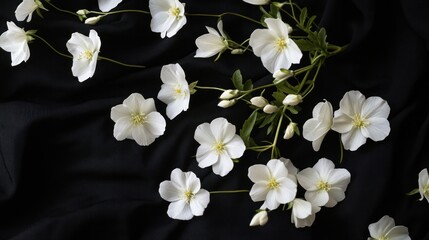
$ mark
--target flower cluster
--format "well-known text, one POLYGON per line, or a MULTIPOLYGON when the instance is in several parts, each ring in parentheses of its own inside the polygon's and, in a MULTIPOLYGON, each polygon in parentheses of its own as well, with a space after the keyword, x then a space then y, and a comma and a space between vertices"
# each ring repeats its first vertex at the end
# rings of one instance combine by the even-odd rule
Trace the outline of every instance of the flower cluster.
MULTIPOLYGON (((250 226, 267 224, 269 212, 277 209, 282 205, 291 211, 291 221, 297 228, 311 226, 322 207, 332 208, 347 197, 345 193, 351 180, 351 173, 346 168, 336 168, 334 162, 324 157, 319 159, 313 166, 300 170, 295 167, 291 160, 284 157, 277 143, 296 137, 301 137, 312 142, 313 151, 319 151, 326 135, 332 130, 341 135, 341 147, 346 150, 355 151, 364 145, 368 138, 374 141, 384 140, 390 133, 389 115, 390 107, 385 100, 377 96, 366 98, 359 90, 352 90, 345 93, 339 104, 339 109, 334 111, 331 103, 327 100, 318 103, 312 110, 312 117, 302 124, 293 118, 303 109, 300 105, 313 90, 320 70, 327 59, 341 52, 345 48, 328 43, 326 30, 315 23, 316 16, 309 16, 306 8, 301 8, 291 1, 280 3, 267 0, 243 0, 249 4, 258 5, 262 14, 261 21, 236 13, 211 14, 194 14, 203 17, 214 17, 218 19, 216 29, 206 25, 207 32, 195 39, 195 58, 214 58, 216 62, 227 50, 232 54, 250 53, 259 58, 263 66, 272 77, 272 82, 261 86, 254 86, 251 80, 244 81, 239 68, 233 73, 231 86, 228 90, 215 86, 199 86, 197 80, 189 83, 186 78, 185 70, 177 63, 163 65, 160 71, 160 89, 156 98, 167 105, 165 115, 171 120, 188 110, 192 95, 204 90, 220 91, 218 107, 224 108, 241 105, 252 110, 239 129, 224 117, 218 117, 209 122, 200 123, 194 131, 194 139, 199 145, 194 156, 200 168, 211 167, 214 174, 224 177, 232 171, 236 162, 247 151, 263 152, 269 151, 271 155, 266 164, 257 163, 249 167, 247 176, 254 186, 249 190, 238 190, 210 192, 202 188, 200 179, 192 172, 183 172, 179 167, 171 171, 170 179, 159 183, 159 193, 162 199, 170 202, 167 212, 168 217, 181 220, 189 220, 204 213, 210 201, 210 194, 219 193, 248 192, 251 200, 262 204, 250 222, 250 226), (246 19, 259 25, 245 41, 236 41, 226 34, 222 17, 229 14, 246 19), (259 139, 253 133, 259 129, 266 129, 267 139, 259 139), (298 196, 300 186, 304 190, 304 196, 298 196)), ((40 40, 61 56, 72 59, 71 73, 80 83, 94 77, 99 59, 108 61, 127 67, 145 68, 144 66, 123 63, 100 55, 101 39, 96 30, 90 30, 88 35, 75 32, 65 44, 69 54, 61 53, 33 30, 26 31, 10 20, 7 24, 8 30, 0 35, 0 47, 11 54, 11 65, 15 66, 27 61, 30 57, 29 41, 40 40)), ((86 24, 93 25, 112 14, 122 14, 131 12, 151 15, 150 29, 162 39, 174 37, 187 22, 185 4, 177 0, 148 0, 148 10, 129 10, 113 11, 123 0, 97 0, 101 12, 84 9, 74 12, 60 9, 48 0, 24 0, 17 7, 15 14, 17 21, 31 21, 34 12, 42 16, 42 10, 55 9, 75 16, 86 24)), ((156 110, 154 98, 146 98, 139 93, 131 93, 122 103, 111 108, 110 117, 114 122, 113 137, 119 141, 130 139, 142 146, 149 146, 165 133, 167 123, 163 115, 156 110)), ((374 239, 400 238, 409 240, 407 227, 394 226, 394 220, 386 216, 369 226, 370 235, 374 239)), ((429 177, 426 169, 419 174, 419 193, 429 201, 429 177)))

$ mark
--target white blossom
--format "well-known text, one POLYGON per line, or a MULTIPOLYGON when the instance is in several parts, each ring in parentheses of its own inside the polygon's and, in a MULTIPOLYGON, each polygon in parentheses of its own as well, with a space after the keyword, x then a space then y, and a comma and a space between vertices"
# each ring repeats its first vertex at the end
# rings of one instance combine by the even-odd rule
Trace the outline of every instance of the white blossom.
POLYGON ((231 99, 233 100, 222 100, 218 103, 217 107, 218 106, 222 108, 228 108, 236 104, 236 99, 231 99))
POLYGON ((132 139, 142 146, 146 146, 152 143, 157 138, 163 134, 165 130, 166 124, 164 117, 160 113, 156 111, 154 100, 152 98, 146 99, 139 93, 133 93, 123 101, 124 102, 111 108, 111 119, 115 122, 114 129, 114 137, 119 141, 126 139, 132 139))
POLYGON ((187 21, 184 8, 186 5, 181 3, 177 0, 149 0, 149 7, 150 13, 152 17, 150 25, 152 31, 156 32, 161 34, 161 38, 165 38, 166 35, 169 38, 173 36, 185 25, 187 21))
POLYGON ((294 223, 296 228, 299 228, 308 227, 312 225, 315 219, 316 213, 320 211, 321 208, 312 204, 311 202, 299 198, 295 198, 292 203, 292 205, 291 222, 294 223))
POLYGON ((306 121, 303 126, 303 137, 307 140, 312 142, 312 146, 315 151, 319 151, 321 145, 324 138, 331 128, 333 121, 333 109, 331 103, 325 100, 324 102, 319 102, 314 108, 312 112, 312 118, 306 121))
POLYGON ((429 179, 427 167, 419 172, 418 178, 419 192, 421 196, 420 201, 424 199, 425 198, 429 203, 429 179))
POLYGON ((236 127, 225 119, 220 117, 213 120, 209 123, 200 124, 195 131, 194 138, 200 145, 197 150, 196 157, 199 167, 203 168, 212 166, 213 172, 218 175, 224 176, 230 172, 233 168, 233 163, 232 159, 240 158, 243 154, 246 148, 244 143, 240 136, 236 134, 236 127))
POLYGON ((304 169, 297 174, 297 178, 300 185, 306 190, 305 195, 305 199, 317 206, 321 206, 332 207, 345 198, 345 192, 350 181, 351 175, 346 169, 338 168, 334 168, 335 166, 331 160, 325 158, 321 158, 313 167, 304 169))
POLYGON ((374 141, 380 141, 385 139, 390 133, 390 125, 387 119, 390 112, 390 107, 386 101, 379 97, 369 97, 367 100, 364 95, 358 91, 348 91, 344 96, 340 102, 340 109, 334 112, 334 116, 332 128, 335 131, 341 133, 341 137, 344 149, 354 151, 366 142, 368 137, 374 141))
POLYGON ((23 29, 16 26, 14 22, 7 21, 7 28, 9 29, 0 35, 0 47, 4 50, 11 53, 11 65, 14 66, 19 65, 22 61, 26 62, 30 56, 30 50, 28 46, 28 42, 33 38, 27 34, 23 29))
POLYGON ((265 225, 268 221, 268 214, 266 210, 261 210, 255 214, 252 219, 249 225, 250 226, 261 226, 265 225))
POLYGON ((92 17, 85 19, 85 22, 84 23, 88 25, 93 25, 97 24, 101 19, 102 17, 101 15, 97 15, 99 16, 92 17))
POLYGON ((395 226, 395 222, 394 219, 387 215, 385 215, 377 222, 370 224, 368 227, 370 234, 371 237, 368 238, 368 240, 411 240, 410 236, 409 238, 408 228, 404 226, 395 226))
POLYGON ((98 0, 99 9, 103 12, 109 12, 111 9, 115 8, 118 4, 122 2, 122 0, 98 0))
POLYGON ((276 106, 271 104, 268 104, 263 107, 263 112, 267 113, 268 114, 272 114, 278 111, 280 109, 276 106))
POLYGON ((193 218, 193 216, 202 216, 206 208, 210 201, 210 195, 208 191, 201 188, 200 178, 199 180, 193 172, 184 172, 176 167, 171 173, 170 180, 166 180, 160 183, 159 190, 160 196, 165 200, 170 202, 167 213, 170 218, 181 220, 189 220, 193 218))
POLYGON ((285 204, 291 202, 295 198, 297 190, 297 183, 288 175, 288 170, 283 162, 278 159, 272 159, 266 165, 258 164, 249 167, 248 172, 248 176, 254 184, 251 189, 250 194, 251 199, 255 202, 264 201, 261 209, 267 208, 274 211, 281 204, 285 204))
POLYGON ((32 18, 33 12, 37 10, 39 8, 46 10, 43 5, 39 0, 23 0, 17 7, 17 8, 15 11, 15 16, 18 21, 25 21, 26 18, 28 23, 29 22, 33 19, 32 18))
POLYGON ((270 0, 243 0, 244 2, 255 5, 266 5, 270 3, 270 0))
POLYGON ((206 26, 208 33, 200 36, 195 40, 195 43, 198 48, 196 51, 195 57, 202 58, 207 58, 215 55, 222 52, 228 48, 227 37, 223 30, 223 23, 221 19, 217 25, 219 32, 214 29, 210 27, 206 26))
POLYGON ((282 21, 281 19, 268 18, 264 20, 268 27, 268 29, 257 29, 251 34, 249 43, 252 48, 255 55, 260 57, 265 68, 272 73, 274 73, 281 69, 289 69, 292 64, 298 64, 300 61, 302 56, 302 52, 293 40, 289 38, 289 34, 290 26, 282 21))
POLYGON ((73 58, 73 62, 72 69, 73 76, 78 77, 79 82, 82 82, 93 76, 95 72, 99 53, 101 46, 101 41, 96 31, 91 29, 88 37, 80 33, 74 32, 69 39, 66 44, 68 51, 72 54, 73 58))
POLYGON ((161 86, 161 89, 158 94, 158 99, 167 104, 166 113, 169 119, 173 119, 180 113, 187 110, 189 106, 190 98, 190 92, 189 85, 186 79, 185 73, 180 65, 176 63, 177 64, 172 64, 162 66, 160 77, 163 83, 161 86))

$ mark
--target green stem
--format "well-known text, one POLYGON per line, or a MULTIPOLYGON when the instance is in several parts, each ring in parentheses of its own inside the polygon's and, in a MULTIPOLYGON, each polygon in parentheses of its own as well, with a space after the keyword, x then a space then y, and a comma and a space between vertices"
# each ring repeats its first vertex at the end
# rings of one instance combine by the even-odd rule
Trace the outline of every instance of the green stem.
POLYGON ((73 15, 77 17, 78 17, 80 16, 76 13, 68 10, 66 10, 59 8, 53 4, 49 1, 45 0, 44 2, 45 2, 51 6, 58 11, 69 14, 73 15))
POLYGON ((343 159, 343 154, 344 150, 343 152, 343 146, 341 138, 341 134, 339 135, 340 137, 339 136, 340 151, 340 163, 342 163, 343 159))
POLYGON ((121 10, 109 12, 90 11, 89 12, 89 13, 103 15, 108 15, 124 13, 141 13, 150 15, 150 12, 142 10, 132 9, 128 9, 124 10, 121 10))
POLYGON ((285 111, 287 107, 286 105, 285 105, 282 110, 279 121, 277 127, 274 139, 272 145, 271 158, 273 159, 277 157, 275 154, 276 145, 278 140, 278 135, 279 137, 280 130, 284 116, 285 111))
POLYGON ((219 191, 210 191, 210 194, 224 194, 239 193, 246 193, 250 191, 248 190, 223 190, 219 191))
POLYGON ((222 92, 227 90, 225 89, 215 87, 211 87, 197 86, 193 87, 197 89, 209 90, 213 90, 222 91, 222 92))
POLYGON ((108 58, 100 56, 98 56, 98 60, 104 60, 120 65, 127 67, 138 68, 145 68, 145 66, 139 65, 128 64, 124 63, 108 58))
POLYGON ((237 13, 231 12, 224 12, 226 13, 218 14, 199 14, 185 13, 186 16, 205 17, 212 17, 221 18, 226 15, 230 15, 239 17, 247 20, 258 24, 261 25, 261 22, 251 18, 237 13))
POLYGON ((60 55, 64 57, 72 59, 73 57, 69 55, 63 53, 59 51, 51 45, 48 41, 36 34, 33 33, 31 34, 30 35, 42 41, 43 42, 50 48, 55 52, 60 55))

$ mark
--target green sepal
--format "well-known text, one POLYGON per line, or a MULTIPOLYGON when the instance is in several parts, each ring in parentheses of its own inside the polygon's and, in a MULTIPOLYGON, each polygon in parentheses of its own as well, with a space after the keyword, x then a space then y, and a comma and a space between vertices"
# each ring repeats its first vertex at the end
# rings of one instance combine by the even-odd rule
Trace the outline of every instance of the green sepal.
POLYGON ((190 93, 190 94, 194 94, 197 90, 195 89, 196 85, 197 87, 198 81, 195 81, 193 82, 188 85, 190 93))
POLYGON ((414 195, 418 193, 419 193, 419 189, 418 188, 414 189, 411 191, 405 194, 409 196, 414 195))

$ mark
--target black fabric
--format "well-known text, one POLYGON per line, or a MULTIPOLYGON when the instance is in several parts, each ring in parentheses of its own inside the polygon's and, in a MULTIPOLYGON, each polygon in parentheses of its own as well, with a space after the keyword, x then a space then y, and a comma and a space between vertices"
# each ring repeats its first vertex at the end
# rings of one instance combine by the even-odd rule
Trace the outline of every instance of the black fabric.
MULTIPOLYGON (((239 128, 251 109, 237 106, 227 109, 217 107, 217 92, 201 90, 191 97, 190 109, 173 120, 167 120, 166 133, 148 147, 140 147, 132 140, 116 141, 113 136, 113 122, 110 118, 110 109, 135 91, 147 98, 155 98, 160 88, 160 69, 164 64, 179 63, 185 71, 188 82, 199 80, 199 84, 232 88, 230 77, 239 68, 246 79, 251 78, 257 85, 273 81, 254 54, 234 55, 227 53, 219 60, 195 58, 195 39, 206 32, 205 26, 216 27, 216 18, 188 17, 188 23, 171 39, 163 39, 149 29, 150 16, 136 13, 117 14, 105 18, 95 26, 84 25, 75 18, 51 9, 41 18, 35 15, 30 23, 15 21, 14 12, 20 1, 2 1, 0 9, 0 32, 6 31, 6 21, 13 21, 27 30, 34 29, 60 51, 67 52, 65 44, 74 31, 87 35, 90 29, 96 29, 102 42, 100 55, 129 63, 147 65, 147 69, 131 69, 103 61, 99 61, 94 77, 80 84, 71 73, 71 60, 57 55, 38 39, 30 44, 31 57, 28 62, 15 67, 10 67, 10 53, 0 51, 0 239, 20 240, 73 239, 342 239, 365 239, 369 238, 368 225, 379 220, 384 214, 393 217, 398 225, 407 226, 412 239, 429 239, 429 202, 417 200, 420 195, 408 196, 404 194, 418 186, 417 179, 419 170, 429 167, 429 113, 426 100, 429 59, 429 4, 423 0, 413 1, 333 0, 313 1, 301 0, 300 4, 319 17, 317 21, 327 29, 329 42, 339 45, 350 44, 345 52, 329 59, 323 67, 314 91, 302 104, 303 110, 297 120, 300 126, 311 116, 311 110, 317 102, 327 98, 336 108, 345 91, 360 90, 366 97, 379 96, 387 100, 391 108, 389 119, 392 129, 389 136, 382 142, 369 141, 355 152, 344 151, 344 162, 339 163, 338 135, 329 132, 319 152, 313 152, 310 142, 298 137, 280 143, 282 155, 289 158, 299 168, 311 167, 321 156, 333 160, 337 167, 348 168, 352 177, 346 193, 346 199, 333 208, 321 208, 312 227, 297 230, 290 221, 290 211, 277 210, 270 213, 268 223, 262 227, 248 227, 249 222, 260 203, 253 203, 248 194, 213 195, 203 216, 184 221, 171 220, 166 213, 168 205, 158 194, 159 183, 170 178, 170 172, 175 168, 195 172, 206 190, 250 189, 252 184, 247 175, 247 168, 256 163, 265 163, 268 159, 247 151, 230 174, 222 178, 213 174, 211 168, 200 169, 194 157, 198 144, 193 138, 195 127, 218 117, 225 117, 239 128)), ((238 0, 186 0, 186 11, 190 13, 218 13, 229 11, 258 16, 258 8, 238 0)), ((232 16, 223 18, 225 29, 234 39, 246 39, 257 26, 232 16)), ((97 1, 52 1, 60 7, 74 11, 80 9, 98 9, 97 1)), ((117 9, 148 9, 148 1, 128 0, 121 3, 117 9)), ((165 114, 165 104, 156 100, 157 110, 165 114)))

